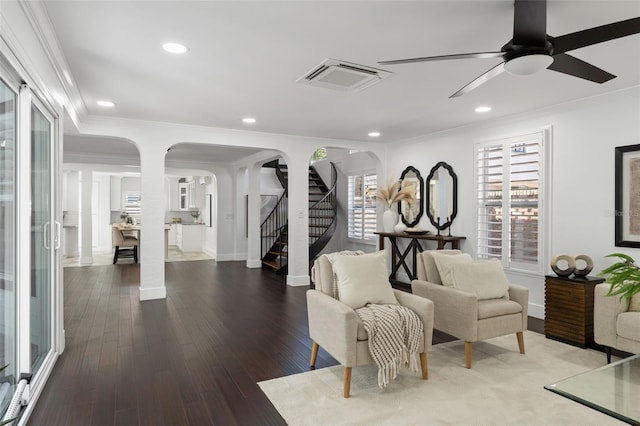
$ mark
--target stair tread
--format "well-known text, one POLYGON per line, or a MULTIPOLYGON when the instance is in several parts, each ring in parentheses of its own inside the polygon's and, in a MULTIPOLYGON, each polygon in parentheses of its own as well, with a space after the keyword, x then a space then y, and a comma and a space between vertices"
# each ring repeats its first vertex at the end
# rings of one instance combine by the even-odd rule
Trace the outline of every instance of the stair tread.
POLYGON ((288 257, 288 252, 280 251, 270 251, 267 253, 281 257, 288 257))
POLYGON ((269 261, 263 260, 262 263, 263 264, 268 266, 274 269, 275 270, 279 269, 282 267, 286 266, 286 263, 279 264, 281 263, 279 262, 273 261, 269 261))

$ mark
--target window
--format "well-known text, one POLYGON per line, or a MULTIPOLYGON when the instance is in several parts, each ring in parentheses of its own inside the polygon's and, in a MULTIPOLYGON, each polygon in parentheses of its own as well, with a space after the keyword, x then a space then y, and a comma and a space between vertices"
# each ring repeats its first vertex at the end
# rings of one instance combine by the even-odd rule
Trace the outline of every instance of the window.
POLYGON ((141 198, 139 192, 126 192, 124 198, 124 212, 133 218, 140 219, 141 215, 141 198))
POLYGON ((540 132, 483 144, 476 146, 476 193, 478 210, 477 237, 477 253, 479 258, 498 258, 506 268, 540 271, 541 250, 542 192, 545 133, 540 132))
POLYGON ((375 235, 377 218, 376 209, 376 200, 375 198, 377 177, 374 172, 354 175, 349 175, 348 188, 348 237, 354 239, 375 241, 375 235))

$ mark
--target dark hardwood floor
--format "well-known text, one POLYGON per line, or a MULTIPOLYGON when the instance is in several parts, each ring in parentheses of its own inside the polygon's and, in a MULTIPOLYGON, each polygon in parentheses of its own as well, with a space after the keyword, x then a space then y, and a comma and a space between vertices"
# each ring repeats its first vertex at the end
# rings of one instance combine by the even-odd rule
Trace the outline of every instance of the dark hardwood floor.
MULTIPOLYGON (((197 261, 166 263, 167 300, 139 302, 139 265, 125 264, 64 269, 66 350, 60 357, 29 421, 30 425, 223 425, 278 425, 286 423, 257 386, 258 381, 308 371, 311 342, 308 336, 305 293, 308 287, 287 287, 285 278, 259 269, 247 269, 244 262, 197 261)), ((321 349, 316 364, 317 368, 336 365, 336 361, 321 349)), ((450 336, 435 331, 434 344, 452 340, 450 336)), ((542 320, 532 320, 529 328, 540 333, 542 320)))

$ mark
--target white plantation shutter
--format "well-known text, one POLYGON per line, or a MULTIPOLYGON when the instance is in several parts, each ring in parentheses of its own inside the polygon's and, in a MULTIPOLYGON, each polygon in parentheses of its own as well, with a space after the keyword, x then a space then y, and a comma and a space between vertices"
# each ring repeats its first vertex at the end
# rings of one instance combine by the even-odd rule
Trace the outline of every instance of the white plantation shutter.
POLYGON ((377 187, 377 177, 375 173, 366 173, 362 174, 348 176, 348 237, 353 239, 370 240, 374 240, 376 227, 376 205, 375 194, 377 187))
POLYGON ((141 214, 141 197, 139 192, 129 192, 125 193, 124 202, 124 210, 129 216, 133 217, 140 218, 141 214))
POLYGON ((498 258, 505 267, 529 270, 539 270, 541 243, 540 239, 541 189, 542 152, 544 145, 544 133, 540 132, 482 145, 477 145, 476 150, 477 238, 477 252, 479 258, 498 258))

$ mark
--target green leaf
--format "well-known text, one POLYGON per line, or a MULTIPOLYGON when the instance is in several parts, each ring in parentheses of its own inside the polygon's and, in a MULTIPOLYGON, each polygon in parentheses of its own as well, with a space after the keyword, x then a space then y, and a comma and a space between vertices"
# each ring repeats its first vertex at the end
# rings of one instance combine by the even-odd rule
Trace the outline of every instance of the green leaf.
POLYGON ((606 256, 610 258, 614 257, 622 260, 613 264, 601 271, 599 275, 605 277, 606 282, 611 284, 607 296, 618 296, 628 302, 633 295, 640 293, 640 269, 635 263, 634 259, 625 254, 619 253, 614 253, 606 256))

